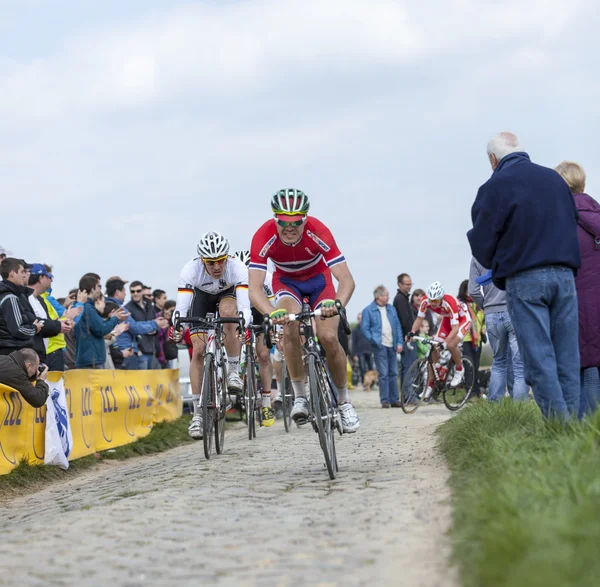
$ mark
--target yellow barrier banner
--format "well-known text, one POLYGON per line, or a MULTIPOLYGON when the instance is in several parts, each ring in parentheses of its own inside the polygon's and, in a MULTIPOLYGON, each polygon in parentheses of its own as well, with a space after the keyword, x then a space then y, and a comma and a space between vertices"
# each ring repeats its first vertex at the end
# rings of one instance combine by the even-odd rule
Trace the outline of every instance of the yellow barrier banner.
MULTIPOLYGON (((95 428, 92 407, 92 396, 93 388, 90 376, 94 371, 86 370, 71 370, 64 373, 65 393, 73 441, 73 447, 69 459, 70 460, 93 454, 96 450, 95 445, 95 428)), ((106 371, 107 376, 112 372, 106 371)))
POLYGON ((153 371, 156 375, 155 390, 156 407, 153 413, 153 423, 175 420, 181 416, 183 409, 183 403, 180 388, 179 376, 173 377, 171 370, 153 371))
MULTIPOLYGON (((69 460, 127 444, 147 435, 155 423, 175 420, 182 415, 182 401, 179 382, 179 369, 145 371, 71 370, 64 373, 64 386, 73 440, 73 446, 69 460)), ((43 463, 44 457, 46 408, 32 408, 15 389, 0 385, 0 475, 10 472, 24 457, 31 463, 43 463)), ((48 378, 48 382, 57 382, 63 374, 51 373, 48 378)))
POLYGON ((46 407, 34 408, 28 404, 16 390, 0 384, 0 474, 5 474, 17 465, 25 457, 31 464, 43 462, 45 433, 45 421, 46 407))

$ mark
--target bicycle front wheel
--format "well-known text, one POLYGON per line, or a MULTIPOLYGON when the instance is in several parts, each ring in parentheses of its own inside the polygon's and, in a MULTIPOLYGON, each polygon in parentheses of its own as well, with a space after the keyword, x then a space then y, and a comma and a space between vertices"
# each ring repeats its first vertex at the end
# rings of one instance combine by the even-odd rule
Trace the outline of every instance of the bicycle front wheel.
POLYGON ((215 414, 216 378, 214 359, 213 355, 207 354, 205 357, 204 366, 202 396, 203 437, 205 458, 210 459, 212 451, 215 414))
POLYGON ((226 362, 223 358, 220 365, 220 377, 216 377, 216 391, 215 396, 217 399, 215 413, 215 449, 218 455, 223 453, 226 416, 228 397, 226 362))
POLYGON ((313 417, 315 420, 320 443, 324 456, 326 465, 329 475, 332 480, 336 478, 337 468, 337 462, 335 450, 335 444, 333 428, 333 418, 334 410, 331 395, 323 369, 313 354, 308 355, 310 393, 313 410, 313 417))
POLYGON ((291 417, 291 413, 294 401, 294 393, 289 376, 286 363, 284 358, 282 368, 281 382, 282 398, 282 406, 285 431, 290 433, 292 420, 291 417))
POLYGON ((472 361, 467 357, 462 357, 463 374, 463 378, 460 384, 455 387, 450 387, 450 383, 455 371, 455 367, 453 364, 448 371, 443 390, 443 399, 444 403, 449 410, 455 411, 463 407, 468 400, 472 392, 474 383, 475 371, 472 361))
POLYGON ((402 382, 400 398, 401 398, 401 406, 403 411, 408 414, 413 413, 418 409, 425 397, 429 375, 428 370, 429 364, 427 358, 415 360, 406 373, 402 382))
POLYGON ((246 420, 248 428, 248 438, 251 440, 256 437, 256 422, 255 413, 256 391, 256 385, 254 373, 254 364, 250 353, 248 353, 247 358, 246 371, 244 379, 244 399, 246 411, 246 420))

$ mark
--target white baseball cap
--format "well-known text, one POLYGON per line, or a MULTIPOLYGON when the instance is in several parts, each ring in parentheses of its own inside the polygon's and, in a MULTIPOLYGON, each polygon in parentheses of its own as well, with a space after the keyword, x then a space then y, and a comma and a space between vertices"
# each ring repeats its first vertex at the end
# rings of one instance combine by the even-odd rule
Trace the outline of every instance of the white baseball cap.
POLYGON ((13 255, 12 251, 8 250, 1 246, 0 247, 0 255, 5 255, 8 257, 12 256, 13 255))

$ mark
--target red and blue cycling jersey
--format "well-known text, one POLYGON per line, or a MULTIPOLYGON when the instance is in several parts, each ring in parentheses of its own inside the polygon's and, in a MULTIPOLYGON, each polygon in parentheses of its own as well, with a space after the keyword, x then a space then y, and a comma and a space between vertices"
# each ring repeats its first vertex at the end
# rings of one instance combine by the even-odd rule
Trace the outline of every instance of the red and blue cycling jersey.
POLYGON ((322 222, 313 217, 307 217, 302 236, 298 242, 292 245, 284 243, 278 235, 275 219, 269 220, 262 225, 253 237, 250 252, 250 270, 267 271, 267 261, 271 260, 275 268, 273 279, 273 290, 277 301, 284 296, 294 297, 300 304, 303 298, 307 297, 312 308, 318 307, 323 299, 335 299, 335 289, 333 285, 330 268, 346 261, 330 231, 322 222))

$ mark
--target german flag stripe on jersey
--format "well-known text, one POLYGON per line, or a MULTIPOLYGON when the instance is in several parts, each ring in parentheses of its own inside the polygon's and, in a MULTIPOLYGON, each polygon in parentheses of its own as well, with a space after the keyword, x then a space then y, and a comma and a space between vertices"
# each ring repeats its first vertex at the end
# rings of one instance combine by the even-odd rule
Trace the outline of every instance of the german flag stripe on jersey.
POLYGON ((194 292, 194 290, 193 289, 185 288, 178 288, 178 293, 186 293, 193 294, 194 292))

